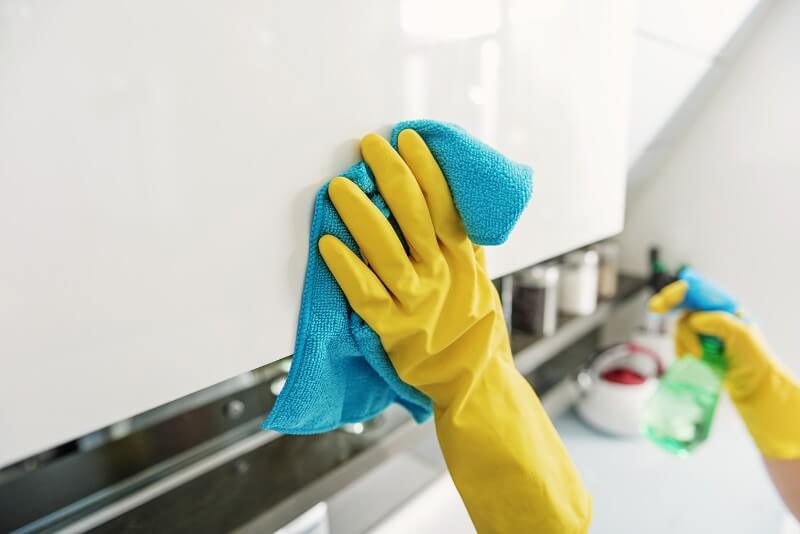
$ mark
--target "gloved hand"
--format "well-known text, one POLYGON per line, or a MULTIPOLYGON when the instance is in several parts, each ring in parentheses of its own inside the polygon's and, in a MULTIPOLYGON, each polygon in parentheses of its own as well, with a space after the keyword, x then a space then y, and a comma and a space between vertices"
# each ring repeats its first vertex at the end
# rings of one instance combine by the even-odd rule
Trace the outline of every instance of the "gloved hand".
MULTIPOLYGON (((754 325, 743 320, 728 306, 728 311, 688 311, 677 321, 675 337, 676 354, 680 356, 691 354, 699 357, 702 353, 698 335, 703 334, 720 338, 724 344, 724 351, 728 367, 725 379, 727 390, 763 456, 772 459, 800 459, 800 386, 770 353, 769 349, 754 325)), ((650 307, 653 312, 664 313, 684 302, 683 287, 684 281, 677 281, 663 289, 650 300, 650 307)), ((701 292, 695 297, 701 302, 720 302, 715 294, 704 300, 701 292)))
POLYGON ((697 311, 723 311, 735 314, 738 308, 736 301, 729 294, 700 275, 690 267, 683 267, 677 275, 678 280, 665 287, 651 298, 650 305, 651 310, 658 313, 665 313, 675 308, 697 311))
POLYGON ((399 156, 383 138, 371 133, 361 141, 361 151, 408 244, 409 255, 389 222, 355 184, 344 178, 334 178, 329 187, 330 198, 359 247, 366 263, 335 237, 328 235, 319 240, 319 250, 353 309, 376 331, 399 376, 432 398, 438 439, 453 479, 478 532, 586 532, 590 519, 590 499, 563 445, 530 385, 515 369, 498 295, 485 271, 482 249, 473 245, 466 234, 442 172, 421 137, 410 129, 399 134, 399 156))

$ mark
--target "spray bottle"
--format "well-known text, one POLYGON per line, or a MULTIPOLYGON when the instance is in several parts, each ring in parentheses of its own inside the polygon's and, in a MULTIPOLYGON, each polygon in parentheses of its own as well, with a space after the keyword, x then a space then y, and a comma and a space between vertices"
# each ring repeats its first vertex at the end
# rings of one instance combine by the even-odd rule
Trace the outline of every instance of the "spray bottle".
MULTIPOLYGON (((718 337, 699 335, 702 352, 700 358, 688 356, 679 359, 669 367, 660 380, 658 390, 645 406, 643 432, 652 442, 672 453, 685 456, 708 438, 716 407, 723 385, 726 366, 723 343, 718 337)), ((695 310, 736 312, 737 304, 729 295, 706 280, 689 267, 683 266, 675 277, 668 275, 658 259, 658 252, 651 250, 651 261, 654 266, 651 284, 656 292, 673 281, 680 279, 687 283, 688 290, 683 303, 684 307, 695 310)))
POLYGON ((657 391, 647 404, 644 411, 644 433, 652 442, 666 450, 678 455, 687 455, 707 439, 723 384, 726 366, 722 342, 716 337, 700 335, 702 356, 698 358, 688 356, 678 359, 661 377, 657 391))

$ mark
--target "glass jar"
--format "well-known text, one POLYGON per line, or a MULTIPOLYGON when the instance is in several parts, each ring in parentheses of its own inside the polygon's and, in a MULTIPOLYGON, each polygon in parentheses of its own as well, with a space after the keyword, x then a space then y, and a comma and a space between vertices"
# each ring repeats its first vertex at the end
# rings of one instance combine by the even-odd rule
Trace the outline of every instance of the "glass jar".
POLYGON ((599 256, 598 294, 601 299, 610 299, 616 296, 617 290, 619 266, 619 246, 616 242, 610 241, 598 244, 595 248, 599 256))
POLYGON ((562 259, 561 276, 559 287, 559 307, 562 312, 573 315, 591 315, 596 310, 598 290, 598 255, 596 251, 590 250, 578 250, 568 254, 562 259))
POLYGON ((515 329, 527 334, 543 336, 553 335, 557 327, 557 304, 559 272, 558 266, 551 264, 544 264, 525 269, 515 275, 514 284, 515 288, 513 301, 512 322, 515 329))

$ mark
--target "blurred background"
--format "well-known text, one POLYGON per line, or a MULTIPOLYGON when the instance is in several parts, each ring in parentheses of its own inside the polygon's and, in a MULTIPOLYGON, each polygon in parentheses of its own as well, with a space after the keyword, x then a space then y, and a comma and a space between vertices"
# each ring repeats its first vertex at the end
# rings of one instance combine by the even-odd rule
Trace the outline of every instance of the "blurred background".
POLYGON ((370 420, 312 436, 289 436, 259 429, 291 367, 314 195, 325 182, 359 160, 357 138, 372 130, 387 135, 397 121, 426 117, 454 123, 534 171, 534 198, 507 243, 488 251, 489 268, 503 303, 517 366, 536 390, 594 497, 593 533, 795 533, 799 531, 770 482, 756 449, 729 401, 723 395, 707 441, 686 457, 671 456, 641 437, 642 410, 676 355, 672 342, 675 317, 648 314, 646 300, 687 264, 735 294, 787 368, 800 375, 794 304, 800 298, 794 276, 800 257, 800 213, 792 204, 800 195, 800 3, 796 0, 530 0, 281 2, 0 0, 0 405, 0 532, 268 532, 322 534, 474 531, 442 460, 431 423, 417 425, 397 404, 370 420))

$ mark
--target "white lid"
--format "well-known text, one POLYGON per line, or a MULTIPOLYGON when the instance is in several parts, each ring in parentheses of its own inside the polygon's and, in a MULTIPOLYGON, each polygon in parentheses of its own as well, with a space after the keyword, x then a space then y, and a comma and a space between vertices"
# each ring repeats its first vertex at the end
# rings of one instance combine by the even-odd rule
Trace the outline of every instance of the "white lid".
POLYGON ((515 279, 516 283, 523 287, 549 287, 557 284, 559 277, 559 269, 557 265, 550 263, 533 266, 533 267, 523 270, 516 274, 515 279))
POLYGON ((601 258, 615 258, 619 255, 620 249, 619 244, 614 241, 605 241, 594 245, 593 249, 597 251, 601 258))
POLYGON ((592 250, 579 250, 569 253, 563 257, 563 261, 565 265, 570 266, 597 265, 599 257, 596 251, 592 250))

